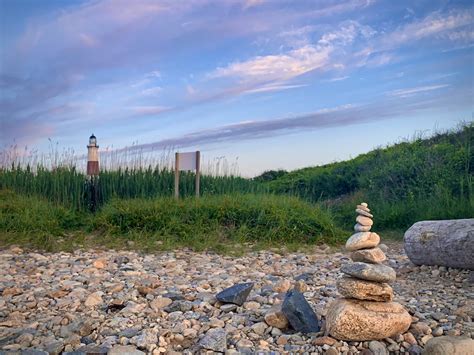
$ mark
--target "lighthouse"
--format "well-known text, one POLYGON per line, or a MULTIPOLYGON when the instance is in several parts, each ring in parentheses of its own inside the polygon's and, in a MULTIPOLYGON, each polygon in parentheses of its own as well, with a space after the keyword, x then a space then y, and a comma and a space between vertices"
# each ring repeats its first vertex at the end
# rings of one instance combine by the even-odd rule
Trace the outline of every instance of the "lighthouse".
POLYGON ((99 158, 97 140, 94 134, 92 134, 89 139, 89 145, 87 145, 88 151, 87 173, 88 176, 98 176, 99 174, 99 158))

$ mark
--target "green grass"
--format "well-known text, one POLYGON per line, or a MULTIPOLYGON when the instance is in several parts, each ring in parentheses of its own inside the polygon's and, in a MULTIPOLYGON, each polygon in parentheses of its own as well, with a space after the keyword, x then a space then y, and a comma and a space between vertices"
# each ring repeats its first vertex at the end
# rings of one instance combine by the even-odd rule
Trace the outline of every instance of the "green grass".
MULTIPOLYGON (((0 168, 0 189, 9 189, 28 196, 37 196, 44 197, 56 204, 79 210, 86 210, 88 206, 86 176, 74 167, 66 165, 51 170, 38 165, 34 170, 28 164, 25 168, 20 165, 11 165, 13 166, 0 168)), ((174 172, 167 168, 161 168, 157 166, 145 168, 108 170, 101 171, 98 195, 102 204, 114 198, 151 198, 172 196, 174 192, 174 172)), ((268 191, 264 185, 252 180, 233 175, 216 176, 210 175, 201 175, 201 192, 202 196, 236 193, 264 193, 268 191)), ((180 176, 180 194, 185 197, 195 195, 195 173, 182 172, 180 176)))
POLYGON ((474 216, 474 124, 471 123, 451 132, 441 133, 426 139, 421 137, 384 148, 379 148, 350 160, 314 167, 302 169, 287 173, 265 174, 265 184, 272 193, 298 196, 306 200, 321 203, 332 210, 338 224, 345 229, 351 228, 354 220, 354 206, 361 201, 367 202, 375 215, 374 228, 380 230, 405 229, 418 220, 437 219, 469 218, 474 216))
POLYGON ((199 199, 190 198, 178 200, 166 197, 151 199, 115 199, 105 204, 97 214, 76 211, 57 206, 43 198, 22 196, 3 189, 0 193, 0 243, 4 245, 20 245, 49 250, 73 250, 79 247, 104 247, 117 249, 128 248, 151 251, 187 247, 197 250, 211 250, 224 253, 240 253, 246 250, 273 247, 288 248, 293 249, 307 245, 326 243, 333 244, 344 239, 344 234, 335 226, 330 214, 319 207, 292 197, 239 194, 203 197, 199 199))
POLYGON ((0 168, 0 242, 7 244, 17 243, 52 250, 72 249, 79 247, 97 246, 151 250, 191 247, 197 250, 210 249, 223 252, 240 252, 244 250, 282 245, 286 248, 296 248, 321 242, 334 243, 341 239, 341 230, 347 231, 343 239, 349 235, 354 223, 354 206, 363 201, 368 202, 375 216, 373 230, 400 237, 410 225, 420 220, 474 218, 474 124, 470 123, 450 132, 440 133, 425 139, 421 137, 374 150, 350 160, 288 172, 282 171, 266 172, 255 179, 247 179, 228 173, 235 170, 225 170, 223 176, 219 176, 220 168, 208 169, 214 173, 201 176, 202 199, 194 200, 194 174, 181 173, 180 191, 184 198, 178 201, 173 200, 173 173, 166 164, 143 167, 127 160, 127 156, 119 157, 114 169, 101 171, 99 190, 101 207, 96 214, 89 213, 85 175, 72 166, 70 159, 61 164, 60 159, 54 159, 54 168, 47 169, 24 160, 0 168), (139 166, 130 169, 122 166, 139 166))

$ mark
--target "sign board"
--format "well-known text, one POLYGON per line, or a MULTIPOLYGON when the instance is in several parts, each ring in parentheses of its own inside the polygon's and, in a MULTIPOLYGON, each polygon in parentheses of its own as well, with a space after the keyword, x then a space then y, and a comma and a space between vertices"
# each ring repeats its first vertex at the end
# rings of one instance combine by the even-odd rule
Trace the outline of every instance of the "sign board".
POLYGON ((180 171, 195 170, 197 166, 196 164, 197 162, 197 156, 196 152, 188 152, 184 153, 177 153, 179 154, 179 158, 178 162, 179 162, 178 166, 180 171))
POLYGON ((195 170, 195 187, 196 197, 200 197, 200 151, 192 152, 181 153, 175 152, 175 188, 174 186, 175 193, 175 198, 179 199, 179 175, 180 171, 184 171, 195 170))

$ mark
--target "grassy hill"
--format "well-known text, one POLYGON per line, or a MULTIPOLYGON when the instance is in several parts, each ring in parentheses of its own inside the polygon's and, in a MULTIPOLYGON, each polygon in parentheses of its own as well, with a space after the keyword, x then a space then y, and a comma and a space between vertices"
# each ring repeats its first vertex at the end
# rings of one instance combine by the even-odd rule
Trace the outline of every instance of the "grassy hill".
POLYGON ((330 208, 341 225, 347 228, 353 223, 353 206, 362 200, 367 201, 376 214, 376 227, 384 229, 404 229, 416 221, 424 219, 435 219, 473 217, 474 213, 474 153, 474 123, 469 123, 454 131, 437 134, 425 139, 421 137, 374 150, 350 160, 296 170, 288 173, 280 172, 266 172, 255 179, 266 185, 272 193, 295 195, 310 201, 324 204, 330 208))
POLYGON ((374 230, 381 232, 392 230, 402 231, 418 220, 463 218, 474 217, 474 125, 470 123, 452 132, 441 133, 427 139, 419 138, 377 149, 350 160, 288 172, 282 171, 268 171, 253 180, 231 175, 223 176, 206 175, 202 177, 202 199, 194 200, 194 175, 183 174, 181 184, 182 200, 173 200, 173 173, 170 169, 150 166, 146 168, 107 170, 101 172, 99 192, 101 203, 97 213, 89 212, 85 175, 67 164, 51 170, 38 165, 35 169, 18 165, 0 168, 0 246, 14 243, 54 250, 99 245, 110 247, 129 247, 131 242, 138 248, 147 250, 185 246, 197 249, 236 250, 236 245, 245 250, 250 243, 261 245, 306 245, 320 242, 331 243, 343 241, 350 235, 354 222, 354 206, 363 201, 368 202, 375 216, 374 230))

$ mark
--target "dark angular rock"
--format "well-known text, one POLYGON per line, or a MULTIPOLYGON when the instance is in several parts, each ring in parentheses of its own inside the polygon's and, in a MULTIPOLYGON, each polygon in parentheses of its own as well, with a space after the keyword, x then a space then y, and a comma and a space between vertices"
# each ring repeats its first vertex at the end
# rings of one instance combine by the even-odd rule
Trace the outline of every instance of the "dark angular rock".
POLYGON ((304 333, 318 332, 320 329, 320 324, 314 311, 304 297, 302 293, 294 289, 289 291, 288 291, 282 305, 282 311, 288 320, 290 325, 297 331, 304 333))
POLYGON ((217 300, 223 303, 232 303, 236 304, 240 306, 244 303, 255 283, 249 283, 245 283, 237 284, 224 290, 216 295, 217 300))

